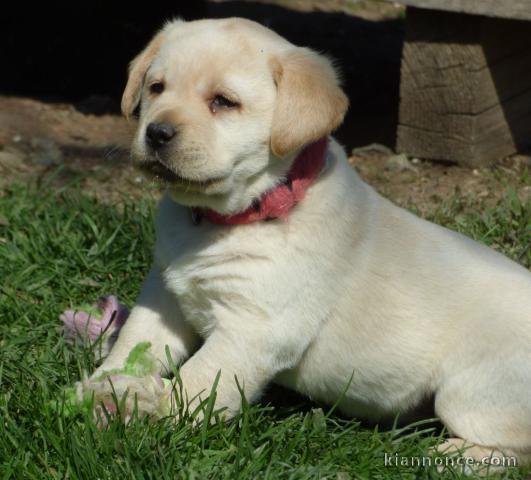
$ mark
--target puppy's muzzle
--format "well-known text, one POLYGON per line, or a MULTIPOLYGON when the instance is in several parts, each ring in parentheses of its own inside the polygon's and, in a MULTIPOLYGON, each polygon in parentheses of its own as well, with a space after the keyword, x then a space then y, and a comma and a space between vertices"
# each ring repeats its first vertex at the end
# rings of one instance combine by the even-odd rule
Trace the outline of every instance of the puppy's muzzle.
POLYGON ((177 131, 175 127, 171 124, 166 122, 150 122, 147 127, 145 139, 148 147, 154 151, 157 151, 168 145, 176 135, 177 131))

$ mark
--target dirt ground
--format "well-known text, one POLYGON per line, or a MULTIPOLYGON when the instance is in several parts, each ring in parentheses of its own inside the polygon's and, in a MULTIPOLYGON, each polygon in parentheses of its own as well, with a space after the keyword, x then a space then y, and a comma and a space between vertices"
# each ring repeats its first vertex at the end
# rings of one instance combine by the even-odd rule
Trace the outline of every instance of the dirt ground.
MULTIPOLYGON (((208 4, 208 15, 215 16, 245 15, 265 23, 298 43, 311 31, 320 33, 312 35, 318 49, 331 52, 339 59, 346 78, 346 89, 351 101, 350 112, 338 134, 340 141, 348 146, 351 163, 364 179, 386 196, 402 206, 414 205, 422 212, 429 211, 448 199, 466 197, 473 204, 492 206, 512 186, 523 201, 531 200, 531 155, 516 155, 501 160, 493 167, 476 170, 397 156, 392 150, 397 119, 398 89, 403 10, 398 4, 367 1, 323 0, 267 0, 260 3, 215 0, 208 4)), ((45 102, 23 96, 0 96, 0 195, 4 187, 14 183, 36 183, 51 188, 71 187, 111 202, 125 198, 159 194, 158 186, 147 180, 129 164, 128 148, 135 126, 116 114, 103 113, 98 103, 107 102, 108 97, 88 96, 88 102, 45 102)))
MULTIPOLYGON (((0 97, 0 189, 15 183, 27 184, 32 182, 54 188, 71 185, 78 191, 95 195, 102 200, 114 202, 126 198, 160 194, 157 186, 147 180, 129 163, 128 146, 136 125, 117 115, 94 116, 80 113, 71 104, 45 103, 29 98, 0 97)), ((517 155, 504 159, 491 168, 472 170, 456 166, 444 165, 395 155, 389 148, 379 144, 354 149, 350 161, 364 179, 393 201, 404 206, 416 205, 421 211, 429 211, 445 200, 455 196, 468 198, 486 205, 493 204, 503 195, 508 186, 512 186, 524 201, 531 199, 531 156, 517 155)))

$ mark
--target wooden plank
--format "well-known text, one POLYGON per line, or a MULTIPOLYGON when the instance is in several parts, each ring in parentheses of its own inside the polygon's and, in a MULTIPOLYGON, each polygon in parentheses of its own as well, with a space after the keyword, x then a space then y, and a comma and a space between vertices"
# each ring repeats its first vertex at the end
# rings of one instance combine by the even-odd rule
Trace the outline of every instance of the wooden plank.
MULTIPOLYGON (((398 4, 420 8, 435 10, 447 11, 502 18, 526 20, 531 20, 531 0, 398 0, 398 4)), ((385 0, 389 2, 395 0, 385 0)))
POLYGON ((452 161, 474 167, 488 164, 503 156, 531 147, 531 35, 527 34, 528 24, 524 22, 410 8, 407 15, 406 36, 403 50, 401 75, 399 125, 397 133, 397 150, 417 157, 452 161))
POLYGON ((495 106, 477 117, 475 126, 474 151, 474 157, 479 160, 477 164, 482 165, 481 159, 490 159, 494 161, 514 152, 528 150, 531 146, 531 86, 527 91, 495 106))
MULTIPOLYGON (((414 77, 415 82, 404 82, 401 90, 404 115, 421 103, 423 110, 427 104, 434 104, 429 108, 436 116, 442 113, 463 114, 479 114, 511 98, 521 94, 531 88, 531 45, 525 50, 508 56, 494 64, 475 68, 473 62, 489 61, 480 45, 475 48, 464 46, 458 49, 463 56, 453 65, 440 65, 443 61, 443 56, 439 51, 446 48, 438 46, 434 49, 422 48, 407 43, 404 47, 405 64, 402 68, 403 78, 414 77), (420 57, 424 60, 415 67, 410 65, 407 59, 420 57), (440 105, 440 98, 444 98, 444 104, 440 105)), ((428 115, 418 121, 430 122, 435 120, 428 115)))

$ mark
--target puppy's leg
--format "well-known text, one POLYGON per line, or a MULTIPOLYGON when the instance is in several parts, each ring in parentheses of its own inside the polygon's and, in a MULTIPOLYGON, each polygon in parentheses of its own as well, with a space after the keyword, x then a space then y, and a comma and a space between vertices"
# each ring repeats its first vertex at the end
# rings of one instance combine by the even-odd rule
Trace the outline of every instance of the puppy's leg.
POLYGON ((103 363, 90 378, 78 383, 78 395, 80 399, 93 397, 96 417, 99 424, 105 425, 107 421, 106 412, 116 416, 120 404, 119 416, 127 422, 135 408, 139 415, 165 415, 169 413, 168 389, 162 380, 161 376, 171 371, 172 367, 182 362, 194 352, 200 342, 197 335, 183 320, 177 301, 165 287, 159 272, 153 267, 145 282, 137 304, 133 309, 108 356, 103 363), (137 354, 144 354, 140 344, 145 342, 151 343, 147 355, 140 360, 140 373, 115 372, 124 367, 128 358, 134 349, 137 354), (166 350, 167 346, 173 365, 169 365, 166 350), (146 374, 146 361, 149 368, 146 374))
MULTIPOLYGON (((249 402, 258 397, 263 389, 286 364, 286 352, 282 353, 282 340, 278 338, 271 342, 271 332, 264 331, 254 324, 251 329, 217 329, 209 336, 204 344, 180 369, 180 376, 184 398, 178 400, 188 405, 190 413, 209 395, 219 372, 220 378, 216 390, 216 410, 223 409, 222 416, 228 419, 232 417, 239 411, 241 404, 241 395, 238 385, 242 388, 249 402)), ((105 417, 98 410, 102 403, 108 412, 116 413, 115 391, 118 398, 127 393, 124 411, 120 412, 121 419, 127 420, 136 403, 140 415, 165 415, 175 411, 174 397, 175 389, 171 387, 164 388, 155 378, 136 379, 111 375, 109 381, 96 378, 88 385, 84 385, 85 390, 93 392, 96 403, 96 414, 105 425, 105 417)), ((200 411, 196 419, 200 421, 202 417, 200 411)))
POLYGON ((167 290, 157 269, 153 267, 146 279, 138 301, 122 329, 107 358, 91 377, 96 379, 106 372, 124 367, 125 362, 132 349, 140 342, 151 342, 150 353, 160 366, 160 372, 170 371, 172 366, 167 364, 166 345, 169 349, 172 360, 177 365, 193 353, 200 341, 194 331, 184 321, 175 297, 167 290))
MULTIPOLYGON (((471 444, 461 438, 449 438, 435 448, 435 453, 449 457, 457 457, 463 459, 460 463, 455 464, 461 466, 463 473, 469 474, 474 473, 485 475, 504 471, 507 467, 516 466, 518 461, 522 461, 518 453, 508 449, 502 451, 498 449, 471 444)), ((444 467, 438 470, 443 471, 444 467)))
POLYGON ((215 409, 224 409, 222 416, 229 420, 240 410, 242 397, 238 385, 243 389, 247 401, 252 402, 257 399, 265 387, 283 367, 287 359, 278 355, 282 340, 278 339, 277 344, 272 348, 269 340, 271 333, 267 336, 257 328, 254 332, 248 329, 244 332, 236 331, 216 330, 194 356, 189 359, 180 369, 180 374, 186 399, 190 404, 190 411, 209 395, 219 371, 220 376, 216 391, 216 398, 215 409))
POLYGON ((531 363, 531 351, 524 349, 507 353, 492 353, 492 359, 482 361, 450 376, 445 380, 436 393, 435 411, 452 434, 460 438, 450 440, 438 448, 439 452, 446 448, 465 448, 463 455, 472 457, 480 463, 498 466, 510 465, 511 457, 516 457, 518 464, 525 464, 531 460, 531 371, 528 367, 531 363))

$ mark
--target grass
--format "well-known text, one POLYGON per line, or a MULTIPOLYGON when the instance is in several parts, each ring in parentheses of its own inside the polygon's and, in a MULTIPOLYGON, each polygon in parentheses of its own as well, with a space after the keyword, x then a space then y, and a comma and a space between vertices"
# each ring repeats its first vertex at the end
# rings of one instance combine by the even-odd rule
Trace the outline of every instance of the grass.
MULTIPOLYGON (((384 453, 416 458, 439 441, 441 433, 423 424, 385 430, 342 417, 326 408, 284 398, 285 392, 278 390, 272 403, 244 407, 241 415, 234 422, 195 429, 184 420, 174 424, 168 419, 152 422, 136 420, 126 427, 114 421, 107 430, 98 430, 87 415, 67 416, 52 409, 49 403, 60 397, 63 387, 78 380, 82 372, 94 370, 94 358, 90 349, 66 345, 58 328, 58 314, 67 306, 83 303, 115 291, 125 303, 133 303, 150 260, 153 237, 152 217, 154 205, 147 201, 129 202, 119 209, 102 204, 93 199, 75 194, 16 186, 2 193, 0 204, 0 479, 23 479, 69 478, 73 479, 156 478, 298 479, 313 478, 345 479, 350 478, 459 478, 460 474, 451 470, 439 475, 435 468, 416 466, 389 467, 384 464, 384 453)), ((432 218, 503 251, 529 268, 531 264, 531 204, 523 205, 510 190, 507 198, 494 209, 470 212, 461 201, 453 201, 432 214, 432 218)), ((508 469, 503 478, 522 478, 529 470, 508 469)))

